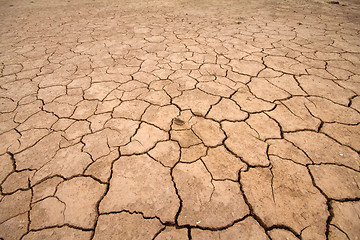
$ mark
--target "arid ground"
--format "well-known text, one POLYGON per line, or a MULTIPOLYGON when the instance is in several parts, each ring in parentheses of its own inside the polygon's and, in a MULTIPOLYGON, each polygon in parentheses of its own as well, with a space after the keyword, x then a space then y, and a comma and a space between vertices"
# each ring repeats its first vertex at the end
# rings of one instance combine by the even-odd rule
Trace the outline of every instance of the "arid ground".
POLYGON ((118 0, 0 0, 0 239, 100 240, 115 239, 207 239, 339 240, 360 239, 360 2, 354 0, 329 3, 324 0, 198 0, 130 1, 118 0))

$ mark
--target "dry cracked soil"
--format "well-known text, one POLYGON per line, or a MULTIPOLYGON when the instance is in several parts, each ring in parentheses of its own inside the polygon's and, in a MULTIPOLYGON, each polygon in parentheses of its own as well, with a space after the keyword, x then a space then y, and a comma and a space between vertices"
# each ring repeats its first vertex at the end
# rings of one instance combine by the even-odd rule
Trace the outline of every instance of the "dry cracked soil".
POLYGON ((354 240, 360 237, 360 28, 360 4, 356 1, 329 2, 320 0, 303 1, 287 0, 168 0, 162 1, 68 0, 0 0, 0 240, 58 239, 95 240, 120 239, 253 239, 354 240))

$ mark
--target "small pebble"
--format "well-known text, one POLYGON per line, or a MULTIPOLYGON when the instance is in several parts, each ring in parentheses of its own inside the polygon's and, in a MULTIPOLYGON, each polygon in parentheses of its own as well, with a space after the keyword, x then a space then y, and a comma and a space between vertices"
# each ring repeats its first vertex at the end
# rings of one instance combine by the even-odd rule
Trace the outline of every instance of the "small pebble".
POLYGON ((179 125, 183 125, 186 123, 184 121, 178 118, 174 118, 173 120, 175 124, 179 125))

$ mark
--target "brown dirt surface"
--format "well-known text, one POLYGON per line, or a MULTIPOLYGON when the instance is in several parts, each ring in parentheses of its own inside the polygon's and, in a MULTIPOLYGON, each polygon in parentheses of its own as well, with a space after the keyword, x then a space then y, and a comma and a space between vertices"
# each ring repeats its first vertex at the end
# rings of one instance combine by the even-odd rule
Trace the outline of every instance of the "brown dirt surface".
POLYGON ((0 240, 33 239, 245 239, 291 239, 318 240, 359 239, 360 224, 360 5, 358 0, 340 0, 338 4, 323 0, 198 0, 52 0, 0 0, 0 240))

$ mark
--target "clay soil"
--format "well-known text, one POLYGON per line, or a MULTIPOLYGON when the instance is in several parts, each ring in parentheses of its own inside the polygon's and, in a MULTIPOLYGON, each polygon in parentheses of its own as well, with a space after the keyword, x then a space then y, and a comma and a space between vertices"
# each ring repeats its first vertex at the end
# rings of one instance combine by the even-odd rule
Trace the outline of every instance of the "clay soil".
POLYGON ((356 0, 331 3, 321 0, 302 1, 288 0, 167 0, 161 1, 69 0, 0 0, 0 239, 67 239, 81 240, 134 239, 253 239, 354 240, 360 237, 360 95, 360 6, 356 0))

